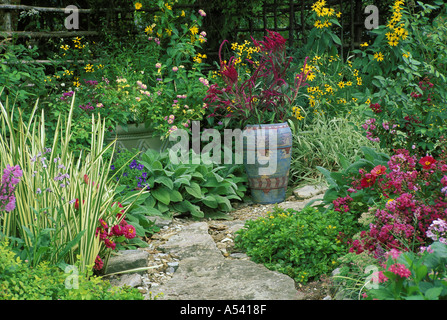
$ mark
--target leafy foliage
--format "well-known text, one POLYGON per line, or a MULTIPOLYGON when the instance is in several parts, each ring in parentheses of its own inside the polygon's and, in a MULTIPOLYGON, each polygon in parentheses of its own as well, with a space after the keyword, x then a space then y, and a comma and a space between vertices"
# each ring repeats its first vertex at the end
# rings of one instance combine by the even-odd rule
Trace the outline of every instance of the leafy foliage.
POLYGON ((304 283, 310 280, 317 279, 324 274, 330 273, 337 265, 337 258, 345 254, 347 247, 346 240, 356 232, 357 227, 352 215, 339 213, 333 210, 323 213, 312 207, 306 207, 300 211, 276 207, 269 216, 255 220, 250 220, 245 223, 245 228, 238 231, 235 241, 235 246, 245 251, 255 263, 263 263, 267 268, 287 274, 296 281, 304 283))
POLYGON ((39 263, 36 267, 30 269, 29 265, 16 256, 8 246, 8 241, 2 240, 0 243, 0 299, 3 300, 143 300, 143 297, 137 289, 128 287, 112 287, 109 282, 103 280, 99 277, 84 274, 75 275, 76 279, 71 280, 69 277, 74 277, 73 273, 65 273, 61 270, 47 261, 39 263))
MULTIPOLYGON (((241 166, 233 166, 209 164, 194 164, 193 153, 190 154, 191 163, 184 163, 174 164, 170 160, 168 151, 160 153, 149 149, 137 160, 138 165, 131 163, 128 167, 121 170, 116 175, 117 179, 123 179, 121 183, 127 183, 132 187, 139 183, 141 176, 129 181, 128 179, 135 171, 135 167, 141 166, 141 171, 137 170, 138 174, 144 175, 144 185, 150 187, 150 192, 140 210, 145 211, 149 215, 156 215, 189 214, 195 218, 225 216, 220 214, 233 210, 230 200, 242 200, 246 191, 246 178, 241 166)), ((130 153, 120 153, 124 158, 118 157, 116 161, 120 163, 128 161, 125 156, 130 153)))

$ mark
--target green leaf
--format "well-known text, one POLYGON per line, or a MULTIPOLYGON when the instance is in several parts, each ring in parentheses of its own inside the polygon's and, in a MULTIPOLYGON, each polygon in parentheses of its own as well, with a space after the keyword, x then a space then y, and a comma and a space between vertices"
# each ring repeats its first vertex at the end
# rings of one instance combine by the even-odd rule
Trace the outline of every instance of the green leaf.
POLYGON ((172 190, 170 194, 171 200, 173 202, 178 202, 183 200, 183 196, 182 195, 179 191, 175 190, 172 190))
POLYGON ((171 190, 174 188, 174 184, 172 180, 169 178, 165 176, 157 176, 154 180, 154 182, 165 185, 165 186, 171 190))
POLYGON ((334 42, 335 43, 338 45, 342 45, 340 38, 335 34, 331 32, 330 34, 332 38, 332 39, 334 42))
POLYGON ((428 289, 425 293, 425 298, 429 300, 438 300, 441 293, 443 289, 442 287, 436 287, 428 289))
POLYGON ((324 168, 319 166, 316 166, 316 169, 322 173, 325 177, 328 183, 333 186, 337 186, 337 184, 333 178, 331 176, 331 172, 324 168))
POLYGON ((198 183, 194 182, 191 182, 190 186, 186 186, 185 189, 188 193, 194 197, 199 199, 202 198, 203 195, 202 194, 201 189, 198 183))
POLYGON ((202 202, 209 207, 214 209, 218 207, 218 202, 215 196, 213 195, 209 195, 202 199, 202 202))
POLYGON ((169 206, 170 200, 171 202, 170 195, 171 190, 165 187, 161 187, 151 190, 151 193, 154 198, 162 203, 169 206))
POLYGON ((215 195, 215 197, 218 203, 222 208, 225 211, 231 211, 232 209, 231 203, 230 202, 227 198, 227 197, 222 196, 218 195, 215 195))
POLYGON ((187 185, 189 186, 191 184, 190 179, 183 177, 179 178, 174 181, 174 183, 175 188, 178 188, 183 185, 187 185))
POLYGON ((204 217, 204 213, 201 210, 199 206, 195 205, 190 202, 186 200, 185 200, 181 202, 181 205, 185 211, 183 212, 190 212, 192 216, 200 218, 204 217))

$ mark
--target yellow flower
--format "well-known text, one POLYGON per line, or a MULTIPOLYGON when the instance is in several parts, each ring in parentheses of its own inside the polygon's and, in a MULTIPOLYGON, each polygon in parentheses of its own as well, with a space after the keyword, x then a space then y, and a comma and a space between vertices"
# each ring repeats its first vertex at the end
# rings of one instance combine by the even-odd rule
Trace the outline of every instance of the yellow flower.
POLYGON ((189 29, 190 31, 193 35, 198 34, 199 29, 198 28, 197 26, 194 26, 189 29))
POLYGON ((183 17, 185 17, 185 12, 186 11, 182 10, 181 15, 183 17))
POLYGON ((346 85, 345 84, 343 81, 340 81, 338 84, 339 87, 342 88, 346 85))
POLYGON ((167 3, 165 3, 165 7, 169 10, 172 10, 172 6, 171 6, 167 3))
POLYGON ((410 52, 407 52, 403 54, 403 57, 408 58, 410 57, 410 52))
POLYGON ((305 119, 304 118, 301 114, 301 109, 299 107, 295 106, 292 109, 292 113, 295 118, 299 120, 305 119))
POLYGON ((383 61, 384 59, 384 57, 382 53, 380 52, 377 53, 377 51, 374 55, 374 59, 376 59, 378 61, 383 61))
POLYGON ((168 35, 169 36, 173 35, 172 34, 172 30, 167 28, 165 28, 166 32, 168 35))
POLYGON ((135 4, 135 8, 136 10, 140 10, 142 8, 142 4, 138 2, 136 3, 135 4))
POLYGON ((367 47, 369 44, 367 42, 363 42, 365 43, 360 44, 360 47, 367 47))
POLYGON ((94 72, 94 66, 91 64, 87 64, 84 68, 86 72, 94 72))

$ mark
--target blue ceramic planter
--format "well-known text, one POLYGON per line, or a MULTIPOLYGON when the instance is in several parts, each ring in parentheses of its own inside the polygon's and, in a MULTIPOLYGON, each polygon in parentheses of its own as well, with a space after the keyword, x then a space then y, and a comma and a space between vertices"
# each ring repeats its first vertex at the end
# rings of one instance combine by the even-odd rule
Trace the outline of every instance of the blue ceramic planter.
POLYGON ((287 189, 289 172, 291 160, 292 138, 292 133, 290 128, 287 123, 279 123, 275 124, 247 125, 244 130, 244 165, 248 178, 253 203, 266 204, 284 202, 287 189))

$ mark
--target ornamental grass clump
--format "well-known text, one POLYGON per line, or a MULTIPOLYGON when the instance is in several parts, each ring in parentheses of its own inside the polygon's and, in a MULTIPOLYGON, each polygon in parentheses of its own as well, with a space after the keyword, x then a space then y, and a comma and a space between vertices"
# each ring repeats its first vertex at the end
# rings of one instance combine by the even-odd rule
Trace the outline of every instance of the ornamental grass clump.
MULTIPOLYGON (((220 71, 223 84, 214 83, 210 87, 204 100, 209 111, 208 117, 217 123, 221 122, 228 127, 231 120, 232 126, 237 123, 240 127, 249 124, 276 123, 283 122, 297 113, 295 109, 300 88, 306 84, 307 73, 303 71, 295 75, 291 81, 288 73, 293 58, 286 55, 286 40, 279 33, 267 30, 268 34, 263 41, 252 40, 257 49, 253 53, 254 60, 247 59, 248 63, 253 65, 253 71, 247 80, 239 75, 236 66, 237 59, 233 56, 227 61, 222 59, 222 49, 227 40, 223 41, 219 49, 220 71)), ((306 70, 306 59, 302 70, 306 70)))
POLYGON ((30 266, 35 266, 44 261, 59 265, 79 263, 80 272, 86 272, 94 266, 103 244, 96 232, 101 220, 107 221, 113 212, 111 208, 116 192, 117 184, 108 177, 109 164, 103 157, 106 151, 114 148, 114 142, 104 147, 105 122, 101 118, 95 119, 92 115, 91 141, 89 153, 81 154, 77 159, 70 148, 72 134, 70 130, 73 118, 74 98, 66 118, 59 117, 54 136, 50 142, 46 135, 45 115, 43 109, 39 118, 36 114, 37 102, 28 122, 24 121, 20 109, 11 108, 0 103, 1 130, 0 135, 0 167, 5 167, 9 164, 17 164, 22 170, 21 182, 15 188, 15 210, 3 215, 1 222, 1 235, 14 239, 14 245, 21 258, 28 260, 30 266))

